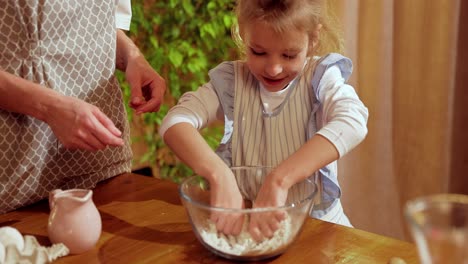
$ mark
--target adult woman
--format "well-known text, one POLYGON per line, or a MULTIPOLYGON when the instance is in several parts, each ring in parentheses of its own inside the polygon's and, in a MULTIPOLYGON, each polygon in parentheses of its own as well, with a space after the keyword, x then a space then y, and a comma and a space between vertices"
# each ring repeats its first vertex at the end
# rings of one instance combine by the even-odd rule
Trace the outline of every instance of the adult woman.
POLYGON ((27 1, 5 0, 0 8, 0 122, 0 214, 47 197, 49 191, 56 188, 91 188, 99 181, 130 170, 131 154, 129 143, 129 129, 120 89, 114 75, 115 67, 125 72, 132 89, 132 105, 138 113, 155 111, 159 108, 165 88, 164 80, 153 70, 135 46, 116 25, 128 29, 130 19, 129 0, 111 1, 63 1, 59 0, 41 1, 27 1), (124 10, 116 15, 114 10, 124 10))

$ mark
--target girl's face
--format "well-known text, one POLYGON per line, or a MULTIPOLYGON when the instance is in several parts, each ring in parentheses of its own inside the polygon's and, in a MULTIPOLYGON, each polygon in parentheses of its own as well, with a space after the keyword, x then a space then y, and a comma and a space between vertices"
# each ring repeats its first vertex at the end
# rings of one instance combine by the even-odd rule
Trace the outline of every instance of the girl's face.
POLYGON ((247 60, 247 65, 252 73, 264 86, 268 91, 273 92, 279 91, 286 87, 302 70, 306 61, 309 42, 309 36, 304 32, 294 30, 288 31, 281 34, 275 33, 271 27, 261 22, 254 22, 245 27, 245 37, 247 60))

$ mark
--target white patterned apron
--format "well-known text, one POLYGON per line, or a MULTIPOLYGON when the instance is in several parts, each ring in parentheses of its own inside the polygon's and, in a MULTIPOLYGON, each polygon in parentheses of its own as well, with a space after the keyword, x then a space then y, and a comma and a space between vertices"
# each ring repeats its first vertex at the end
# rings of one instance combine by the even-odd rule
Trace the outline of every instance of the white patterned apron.
MULTIPOLYGON (((318 107, 313 91, 310 87, 312 73, 315 64, 309 63, 304 70, 304 74, 300 76, 292 83, 282 104, 277 107, 272 113, 265 112, 260 95, 260 90, 258 82, 250 72, 245 64, 241 62, 234 62, 235 80, 234 115, 234 127, 232 137, 232 166, 262 166, 275 167, 298 150, 316 132, 315 119, 315 113, 318 107)), ((304 185, 300 183, 293 186, 289 191, 288 202, 298 201, 299 197, 306 197, 300 193, 307 191, 304 185)), ((248 182, 242 182, 241 178, 253 182, 256 177, 241 177, 237 179, 241 190, 248 190, 248 186, 255 185, 248 182)), ((319 203, 321 186, 319 174, 314 172, 311 179, 317 183, 319 191, 317 198, 319 203)))
POLYGON ((122 99, 122 93, 114 76, 115 64, 116 31, 114 14, 115 0, 102 1, 88 0, 73 1, 57 0, 2 0, 0 7, 0 69, 42 85, 46 89, 53 89, 62 94, 79 98, 100 108, 115 124, 123 133, 123 138, 127 144, 123 147, 109 147, 102 151, 94 152, 65 149, 54 135, 47 124, 34 118, 0 109, 0 213, 5 212, 35 202, 48 196, 48 192, 56 188, 93 188, 98 181, 129 171, 131 167, 131 150, 129 144, 129 128, 122 99))

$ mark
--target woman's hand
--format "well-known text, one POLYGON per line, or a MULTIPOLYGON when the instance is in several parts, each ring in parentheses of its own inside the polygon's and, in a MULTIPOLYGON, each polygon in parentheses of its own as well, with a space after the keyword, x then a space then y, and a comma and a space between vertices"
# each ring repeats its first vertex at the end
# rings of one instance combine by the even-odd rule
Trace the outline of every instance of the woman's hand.
POLYGON ((126 74, 126 79, 130 86, 131 92, 131 97, 130 106, 135 109, 136 113, 139 114, 147 112, 153 112, 158 111, 163 100, 163 96, 166 89, 165 80, 155 71, 151 67, 144 57, 141 54, 128 60, 125 72, 126 74))
POLYGON ((121 30, 117 30, 116 66, 119 70, 124 71, 126 75, 126 79, 130 86, 131 92, 130 106, 135 109, 136 113, 139 114, 147 112, 153 112, 158 111, 163 100, 163 96, 166 89, 165 80, 152 68, 138 48, 128 36, 121 30))
MULTIPOLYGON (((279 211, 257 213, 250 215, 249 232, 254 240, 259 242, 266 238, 271 238, 276 230, 280 227, 280 222, 286 218, 286 212, 278 210, 279 211)), ((269 174, 262 185, 253 204, 253 208, 275 207, 284 206, 287 199, 288 193, 288 188, 282 188, 274 183, 272 174, 269 174)))
MULTIPOLYGON (((217 207, 240 209, 244 209, 244 204, 243 199, 232 171, 228 170, 226 174, 216 177, 216 182, 210 183, 211 193, 211 205, 217 207)), ((244 219, 243 214, 237 213, 228 213, 213 211, 213 212, 210 218, 216 224, 217 230, 227 235, 237 235, 241 232, 244 219)))
POLYGON ((44 117, 44 121, 50 126, 53 132, 58 139, 66 148, 73 149, 82 149, 91 151, 95 151, 103 149, 107 146, 121 146, 125 144, 121 136, 121 132, 107 116, 101 112, 99 108, 74 97, 60 96, 57 101, 44 117))

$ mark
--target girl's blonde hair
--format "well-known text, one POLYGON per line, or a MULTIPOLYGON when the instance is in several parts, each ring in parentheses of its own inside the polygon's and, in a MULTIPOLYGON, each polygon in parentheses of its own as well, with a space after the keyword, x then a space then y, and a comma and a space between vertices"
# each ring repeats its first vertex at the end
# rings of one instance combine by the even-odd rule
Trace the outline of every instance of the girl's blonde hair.
POLYGON ((337 20, 331 13, 328 4, 328 0, 238 0, 236 8, 237 24, 233 25, 232 32, 233 38, 243 55, 245 54, 245 45, 244 41, 245 27, 254 21, 259 22, 263 22, 271 26, 274 31, 280 34, 292 29, 304 31, 309 35, 309 56, 318 55, 323 55, 332 52, 343 53, 343 41, 341 31, 338 26, 337 20), (319 35, 316 33, 321 24, 321 29, 319 35), (316 45, 312 45, 315 41, 316 45))

